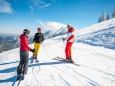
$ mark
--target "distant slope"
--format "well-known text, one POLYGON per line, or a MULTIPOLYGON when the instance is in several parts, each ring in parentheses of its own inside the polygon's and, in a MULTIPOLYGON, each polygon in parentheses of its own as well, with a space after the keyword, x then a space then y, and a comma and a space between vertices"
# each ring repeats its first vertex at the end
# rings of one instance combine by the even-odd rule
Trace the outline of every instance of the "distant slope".
POLYGON ((82 29, 77 32, 80 34, 77 35, 76 40, 78 42, 80 42, 96 46, 103 46, 107 48, 114 49, 115 49, 115 18, 104 22, 103 22, 90 26, 82 29))
MULTIPOLYGON (((112 49, 115 49, 115 18, 113 19, 112 19, 99 23, 95 24, 85 28, 79 30, 75 30, 75 40, 76 42, 80 42, 88 44, 95 46, 100 46, 112 49)), ((45 33, 45 37, 50 38, 61 40, 64 38, 62 37, 66 37, 65 36, 67 32, 67 31, 66 27, 59 27, 59 29, 55 29, 48 31, 45 33)))
POLYGON ((62 28, 51 30, 50 30, 43 34, 48 38, 50 38, 54 37, 66 34, 67 30, 65 27, 60 27, 62 28))

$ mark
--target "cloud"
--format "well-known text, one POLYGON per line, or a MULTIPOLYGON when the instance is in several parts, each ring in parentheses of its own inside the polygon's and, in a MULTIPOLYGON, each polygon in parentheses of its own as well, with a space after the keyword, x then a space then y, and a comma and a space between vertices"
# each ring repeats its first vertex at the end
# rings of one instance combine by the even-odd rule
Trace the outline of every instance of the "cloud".
POLYGON ((52 21, 53 22, 47 22, 45 23, 41 21, 38 21, 40 24, 46 31, 51 30, 57 30, 61 28, 62 27, 66 27, 66 25, 64 24, 52 21))
POLYGON ((56 3, 61 0, 46 0, 48 1, 44 0, 33 0, 29 2, 31 2, 31 3, 29 7, 31 10, 32 11, 34 11, 36 7, 37 8, 42 9, 48 7, 49 7, 55 3, 56 3))
POLYGON ((38 7, 40 8, 45 8, 50 6, 51 4, 52 3, 47 3, 49 4, 45 4, 38 7))
POLYGON ((47 3, 42 0, 32 0, 33 7, 34 6, 35 6, 41 9, 44 8, 49 7, 52 3, 49 2, 47 3))
POLYGON ((13 11, 13 10, 10 3, 9 3, 5 0, 0 0, 0 13, 12 13, 13 11))

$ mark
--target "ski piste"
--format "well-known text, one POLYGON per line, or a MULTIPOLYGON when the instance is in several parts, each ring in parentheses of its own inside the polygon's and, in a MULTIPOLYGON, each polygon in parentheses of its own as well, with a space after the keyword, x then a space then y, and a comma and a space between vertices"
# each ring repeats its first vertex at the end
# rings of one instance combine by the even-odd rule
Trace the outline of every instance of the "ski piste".
MULTIPOLYGON (((39 62, 40 61, 36 62, 31 58, 30 64, 38 64, 39 68, 39 72, 41 69, 39 63, 39 62)), ((32 72, 32 73, 38 85, 38 81, 33 71, 34 71, 34 67, 33 65, 32 72)))
MULTIPOLYGON (((38 60, 37 62, 31 58, 33 57, 31 55, 30 62, 29 64, 38 64, 39 67, 39 72, 41 70, 40 66, 39 63, 40 64, 38 60)), ((33 66, 33 68, 34 68, 34 67, 33 66)))
MULTIPOLYGON (((17 81, 18 76, 16 74, 16 78, 12 85, 13 86, 20 86, 21 81, 25 81, 23 80, 25 79, 22 80, 22 73, 20 77, 17 81)), ((37 83, 38 83, 38 82, 34 73, 34 66, 33 66, 32 70, 31 74, 32 73, 37 83)), ((33 62, 29 64, 38 64, 39 68, 39 72, 41 69, 39 63, 40 62, 33 62)), ((29 74, 31 73, 26 73, 29 74)), ((36 72, 38 72, 37 70, 36 72)))
MULTIPOLYGON (((88 68, 96 71, 101 72, 105 74, 109 75, 113 77, 115 77, 115 76, 107 72, 102 71, 94 68, 90 67, 84 65, 78 64, 74 62, 75 63, 69 63, 71 64, 82 67, 88 68)), ((54 57, 53 60, 55 60, 68 63, 70 62, 64 61, 64 58, 58 57, 54 57)))
MULTIPOLYGON (((19 77, 16 77, 16 78, 13 84, 11 85, 14 86, 19 86, 22 80, 22 73, 19 79, 16 79, 19 77)), ((24 80, 24 79, 23 78, 23 80, 24 80)))
POLYGON ((80 65, 74 62, 69 62, 64 60, 66 59, 56 56, 58 57, 54 57, 53 60, 57 60, 63 62, 69 63, 77 66, 81 66, 80 65))

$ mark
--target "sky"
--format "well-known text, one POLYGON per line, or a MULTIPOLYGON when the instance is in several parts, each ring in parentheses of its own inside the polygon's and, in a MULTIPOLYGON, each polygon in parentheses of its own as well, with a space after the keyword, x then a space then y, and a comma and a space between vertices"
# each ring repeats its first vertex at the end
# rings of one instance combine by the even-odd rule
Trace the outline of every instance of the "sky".
POLYGON ((47 29, 47 25, 49 29, 51 25, 55 26, 56 23, 56 27, 62 25, 70 24, 77 29, 80 29, 91 25, 97 23, 98 19, 102 14, 103 11, 107 12, 105 13, 111 15, 115 7, 115 0, 0 0, 0 33, 10 33, 21 34, 25 28, 29 29, 33 35, 36 32, 38 27, 41 27, 43 32, 45 32, 47 29))

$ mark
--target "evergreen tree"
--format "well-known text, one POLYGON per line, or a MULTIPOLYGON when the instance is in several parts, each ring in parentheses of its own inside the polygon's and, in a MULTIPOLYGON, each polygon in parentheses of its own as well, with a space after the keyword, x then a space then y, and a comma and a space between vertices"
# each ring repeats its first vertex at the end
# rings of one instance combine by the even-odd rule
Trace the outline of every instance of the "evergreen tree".
POLYGON ((112 14, 112 18, 115 18, 115 9, 114 9, 112 14))
POLYGON ((110 15, 108 13, 106 20, 109 20, 110 19, 110 15))
POLYGON ((101 19, 101 21, 105 21, 106 19, 106 15, 105 11, 103 11, 101 19))
POLYGON ((103 21, 101 21, 101 17, 100 15, 98 22, 99 23, 103 21))

